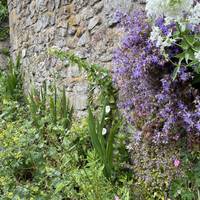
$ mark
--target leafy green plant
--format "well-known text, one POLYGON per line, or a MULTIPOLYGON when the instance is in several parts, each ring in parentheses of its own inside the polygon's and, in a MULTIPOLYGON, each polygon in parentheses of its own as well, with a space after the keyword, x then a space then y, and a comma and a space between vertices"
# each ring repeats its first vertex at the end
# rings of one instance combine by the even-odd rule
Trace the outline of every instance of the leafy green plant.
POLYGON ((104 169, 95 152, 92 148, 89 137, 87 119, 80 122, 75 122, 72 126, 71 130, 66 132, 62 127, 53 125, 53 122, 49 124, 41 123, 39 127, 35 127, 28 118, 28 113, 22 113, 15 122, 6 122, 6 126, 0 126, 0 148, 1 146, 0 157, 1 161, 0 166, 0 199, 40 199, 44 200, 48 198, 60 200, 64 198, 81 200, 82 199, 89 200, 93 199, 104 200, 114 199, 115 195, 127 200, 131 199, 130 194, 131 190, 130 187, 131 183, 127 183, 125 174, 120 175, 121 181, 113 183, 106 179, 103 173, 104 169))
POLYGON ((7 95, 8 98, 12 98, 17 100, 17 99, 21 97, 21 94, 20 94, 22 90, 21 91, 22 85, 22 79, 20 71, 20 57, 18 56, 16 60, 16 63, 13 62, 12 59, 9 60, 7 72, 5 72, 5 77, 4 81, 5 87, 5 91, 7 95))
POLYGON ((59 110, 61 118, 62 118, 62 123, 64 128, 66 129, 67 127, 71 127, 72 123, 72 120, 71 120, 73 116, 73 113, 74 111, 72 106, 70 106, 70 102, 69 99, 66 98, 66 94, 65 89, 63 86, 62 95, 60 99, 60 107, 59 105, 60 110, 59 110))
MULTIPOLYGON (((109 113, 105 113, 106 107, 103 107, 104 117, 102 117, 102 123, 94 117, 91 111, 92 122, 98 124, 94 132, 100 134, 100 125, 104 125, 108 131, 109 135, 103 136, 98 135, 98 140, 105 143, 101 147, 106 154, 103 162, 97 151, 93 148, 90 136, 95 138, 94 133, 89 134, 89 123, 88 119, 79 120, 74 121, 72 116, 73 109, 66 97, 65 89, 63 88, 60 92, 53 84, 52 88, 47 88, 45 81, 40 90, 32 89, 26 99, 23 98, 19 99, 7 98, 5 81, 7 78, 3 73, 0 77, 0 175, 0 199, 10 200, 17 199, 38 199, 43 200, 50 199, 61 200, 65 199, 88 200, 95 199, 102 200, 108 200, 113 199, 117 196, 125 200, 130 200, 132 191, 131 186, 132 182, 128 178, 127 171, 123 170, 114 160, 118 160, 121 164, 127 161, 124 159, 125 151, 125 136, 116 131, 118 122, 115 117, 116 123, 109 125, 107 119, 109 113), (111 181, 105 177, 105 160, 109 161, 107 165, 118 169, 117 174, 111 181)), ((16 89, 17 96, 22 93, 20 86, 18 91, 16 89)), ((107 167, 108 170, 112 168, 107 167)))
POLYGON ((104 106, 103 111, 103 113, 100 121, 94 117, 94 116, 90 108, 89 109, 88 123, 89 125, 89 134, 91 138, 92 143, 101 160, 101 161, 104 165, 104 173, 106 177, 110 178, 112 174, 113 166, 113 150, 114 140, 119 128, 121 124, 120 120, 113 121, 113 123, 110 128, 109 130, 108 137, 107 139, 104 138, 103 133, 105 130, 105 135, 107 130, 105 127, 106 110, 106 106, 104 106))
POLYGON ((47 92, 48 88, 47 87, 46 82, 44 82, 39 91, 34 88, 33 87, 29 94, 27 100, 31 114, 33 120, 36 125, 39 125, 39 123, 42 117, 49 116, 54 125, 61 123, 65 129, 70 128, 71 126, 73 114, 73 106, 71 106, 69 100, 67 100, 66 95, 65 89, 63 88, 62 92, 58 94, 57 88, 54 84, 53 89, 51 87, 48 95, 47 92))
POLYGON ((106 177, 111 177, 112 171, 112 165, 113 157, 112 159, 113 151, 114 139, 119 130, 120 126, 119 120, 121 121, 119 113, 117 107, 117 91, 113 85, 112 78, 110 73, 108 69, 100 67, 99 65, 91 64, 84 60, 69 52, 65 52, 53 49, 49 49, 49 54, 53 55, 63 60, 68 60, 74 65, 78 65, 79 68, 87 73, 87 77, 90 85, 89 98, 89 107, 94 107, 95 102, 93 100, 93 91, 98 87, 100 94, 99 96, 100 104, 104 106, 99 106, 99 110, 102 110, 102 117, 100 121, 95 118, 90 108, 89 109, 89 115, 88 119, 89 125, 89 133, 94 147, 101 160, 104 165, 104 173, 106 177), (108 132, 108 137, 103 138, 102 131, 106 129, 108 132), (110 110, 107 115, 105 110, 108 106, 110 110))
MULTIPOLYGON (((47 105, 42 104, 44 103, 43 98, 44 97, 40 97, 42 98, 42 101, 39 97, 39 95, 37 91, 36 91, 33 87, 31 91, 28 95, 27 101, 29 108, 32 118, 33 122, 38 125, 38 124, 40 117, 41 116, 38 116, 41 106, 42 107, 44 108, 41 110, 45 110, 46 106, 47 105)), ((41 112, 40 115, 42 115, 41 112)))
POLYGON ((199 152, 186 152, 188 153, 184 153, 182 161, 183 168, 184 170, 184 174, 179 178, 173 181, 171 188, 171 194, 172 198, 174 198, 178 200, 199 200, 200 198, 199 193, 200 195, 200 159, 199 161, 200 156, 199 152))
POLYGON ((191 34, 189 30, 182 30, 179 24, 177 22, 177 31, 174 33, 173 38, 178 41, 177 47, 178 45, 182 52, 175 56, 178 60, 177 64, 173 62, 173 63, 176 67, 173 74, 173 80, 175 80, 179 71, 181 66, 183 65, 187 67, 190 67, 195 73, 199 74, 200 72, 200 64, 198 60, 196 59, 195 58, 195 52, 196 54, 199 50, 200 49, 199 34, 191 34))
POLYGON ((2 22, 7 18, 8 14, 7 5, 7 1, 5 0, 1 0, 0 5, 0 22, 2 22))

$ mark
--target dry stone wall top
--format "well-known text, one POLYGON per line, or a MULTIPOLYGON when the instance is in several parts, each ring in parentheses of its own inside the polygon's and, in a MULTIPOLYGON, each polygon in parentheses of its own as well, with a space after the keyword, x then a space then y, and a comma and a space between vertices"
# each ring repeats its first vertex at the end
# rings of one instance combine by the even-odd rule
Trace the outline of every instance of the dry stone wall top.
POLYGON ((113 49, 117 44, 121 34, 115 26, 114 14, 117 9, 128 11, 135 9, 142 6, 143 1, 129 0, 8 0, 10 29, 11 54, 14 58, 19 53, 21 53, 22 59, 22 65, 25 81, 25 90, 29 89, 32 83, 37 87, 46 79, 50 81, 53 79, 55 71, 58 76, 58 85, 64 85, 71 101, 79 112, 84 112, 87 104, 87 90, 88 86, 83 74, 78 69, 76 66, 68 68, 64 67, 64 63, 55 58, 48 56, 47 52, 48 48, 55 47, 66 51, 70 50, 82 58, 86 58, 91 62, 97 63, 107 67, 111 66, 112 53, 113 49))

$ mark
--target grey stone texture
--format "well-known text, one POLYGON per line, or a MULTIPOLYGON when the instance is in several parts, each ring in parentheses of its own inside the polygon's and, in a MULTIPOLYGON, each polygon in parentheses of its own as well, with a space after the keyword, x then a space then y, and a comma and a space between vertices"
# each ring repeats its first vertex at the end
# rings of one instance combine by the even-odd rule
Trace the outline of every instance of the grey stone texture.
POLYGON ((27 92, 33 82, 36 87, 41 85, 44 80, 52 81, 55 72, 58 76, 58 85, 66 87, 67 94, 79 113, 84 113, 87 105, 87 95, 88 85, 85 79, 85 74, 79 70, 76 66, 66 68, 64 63, 57 59, 47 54, 48 48, 55 47, 64 50, 70 50, 82 58, 86 58, 90 62, 99 64, 104 67, 111 67, 112 54, 113 50, 117 45, 122 34, 115 25, 114 14, 117 10, 122 10, 128 12, 142 6, 143 1, 131 0, 8 0, 10 28, 11 54, 15 58, 19 52, 22 56, 22 66, 25 79, 24 87, 27 92))
POLYGON ((5 51, 9 50, 9 39, 8 39, 4 41, 0 41, 0 70, 5 70, 7 66, 8 61, 8 57, 5 55, 5 51))
MULTIPOLYGON (((9 52, 10 42, 9 43, 9 38, 4 39, 0 40, 0 70, 5 70, 7 66, 8 58, 5 54, 5 53, 9 52)), ((8 22, 3 22, 5 23, 0 24, 0 27, 3 28, 8 28, 8 22)))

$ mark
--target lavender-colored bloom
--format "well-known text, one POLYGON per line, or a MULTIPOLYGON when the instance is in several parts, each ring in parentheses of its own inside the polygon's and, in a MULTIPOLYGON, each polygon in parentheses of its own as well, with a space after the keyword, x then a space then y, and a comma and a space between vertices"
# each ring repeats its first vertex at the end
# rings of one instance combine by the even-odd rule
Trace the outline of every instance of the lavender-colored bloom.
MULTIPOLYGON (((187 133, 199 135, 200 103, 197 97, 199 93, 191 86, 192 74, 182 65, 175 81, 172 81, 171 75, 174 69, 173 65, 165 60, 160 51, 153 43, 149 41, 149 37, 151 30, 144 12, 140 11, 130 15, 124 14, 118 14, 119 18, 117 18, 128 34, 123 38, 121 47, 114 52, 113 61, 113 81, 119 89, 119 107, 128 121, 140 129, 142 137, 146 135, 148 138, 157 143, 166 143, 172 140, 176 140, 182 135, 187 133)), ((166 28, 162 18, 157 20, 156 25, 162 29, 164 34, 174 26, 174 24, 169 25, 166 28)), ((173 44, 167 51, 173 56, 180 52, 180 48, 173 44)))
POLYGON ((142 132, 140 131, 136 131, 134 134, 134 142, 138 144, 140 142, 142 138, 142 132))
POLYGON ((169 33, 171 28, 172 27, 168 25, 167 27, 164 23, 165 23, 165 21, 163 17, 161 19, 161 17, 157 19, 155 24, 157 25, 155 26, 158 26, 164 35, 167 36, 169 33))

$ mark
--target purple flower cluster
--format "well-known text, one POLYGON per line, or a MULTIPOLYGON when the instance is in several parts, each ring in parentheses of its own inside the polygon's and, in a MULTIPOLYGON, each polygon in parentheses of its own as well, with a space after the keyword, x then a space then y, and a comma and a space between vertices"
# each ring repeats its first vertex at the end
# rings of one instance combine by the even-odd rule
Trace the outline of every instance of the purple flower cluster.
POLYGON ((170 25, 165 25, 165 19, 162 17, 161 17, 157 19, 155 23, 156 26, 159 27, 159 28, 166 37, 170 32, 170 30, 173 30, 176 26, 176 24, 174 23, 168 24, 170 25))
MULTIPOLYGON (((176 141, 180 138, 186 135, 191 135, 200 136, 200 102, 199 91, 191 86, 192 75, 187 69, 182 66, 175 81, 172 80, 171 75, 175 67, 165 59, 161 54, 159 50, 149 39, 151 29, 144 11, 140 11, 129 15, 117 12, 116 16, 117 20, 124 27, 124 31, 128 34, 122 39, 121 47, 115 50, 113 60, 114 64, 113 71, 113 80, 119 90, 119 101, 118 105, 127 119, 142 133, 143 137, 145 137, 156 143, 167 143, 172 140, 176 141)), ((174 23, 165 27, 163 19, 156 20, 156 25, 162 30, 163 34, 167 35, 169 30, 173 29, 174 23)), ((172 46, 169 50, 169 54, 176 54, 179 50, 175 47, 172 46)))

